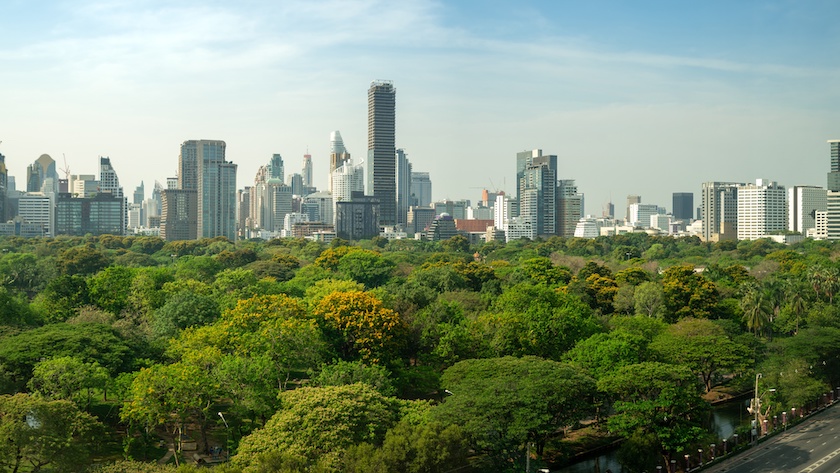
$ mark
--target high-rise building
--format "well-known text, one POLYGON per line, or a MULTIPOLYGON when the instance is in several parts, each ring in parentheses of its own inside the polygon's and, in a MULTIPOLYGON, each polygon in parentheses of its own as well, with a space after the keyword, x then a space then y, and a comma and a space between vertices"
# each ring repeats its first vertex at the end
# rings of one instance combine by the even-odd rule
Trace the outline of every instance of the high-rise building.
MULTIPOLYGON (((333 184, 333 188, 332 192, 334 204, 343 201, 349 201, 354 193, 359 193, 364 194, 364 171, 361 165, 354 164, 351 159, 342 163, 331 175, 331 181, 333 184)), ((333 215, 337 215, 335 209, 333 215)), ((335 222, 326 222, 330 224, 335 222)))
POLYGON ((556 155, 539 156, 532 156, 519 181, 519 217, 524 221, 530 222, 536 236, 557 235, 557 159, 556 155))
POLYGON ((380 222, 379 213, 380 209, 378 199, 371 196, 366 196, 359 192, 354 192, 349 200, 336 203, 336 220, 335 229, 337 237, 346 240, 353 240, 370 239, 379 235, 380 222))
POLYGON ((132 204, 142 204, 145 199, 145 190, 143 181, 141 179, 141 184, 138 186, 136 188, 133 195, 133 199, 132 204))
POLYGON ((827 175, 827 201, 826 208, 827 212, 826 217, 826 231, 827 239, 834 240, 840 239, 840 140, 827 140, 830 147, 830 170, 827 175))
POLYGON ((826 212, 827 208, 827 193, 826 189, 815 186, 793 186, 788 189, 788 195, 787 199, 788 207, 788 230, 794 232, 798 232, 805 235, 809 229, 816 228, 816 212, 826 212))
POLYGON ((43 230, 43 236, 51 237, 55 236, 55 193, 46 194, 38 192, 39 193, 26 193, 18 198, 18 215, 23 222, 40 226, 43 230))
POLYGON ((105 191, 89 198, 82 198, 72 197, 70 193, 59 194, 56 200, 55 235, 83 236, 87 234, 98 235, 108 234, 115 235, 124 235, 126 226, 125 221, 125 199, 105 191))
MULTIPOLYGON (((516 194, 517 202, 521 202, 521 182, 526 170, 532 163, 532 159, 542 155, 542 149, 532 149, 534 150, 518 152, 516 156, 516 194)), ((515 212, 516 216, 520 214, 520 210, 517 208, 515 212)))
POLYGON ((627 195, 627 203, 625 219, 626 223, 630 225, 631 219, 631 212, 630 207, 634 204, 641 204, 641 196, 635 195, 627 195))
POLYGON ((397 224, 395 120, 395 101, 396 89, 391 81, 373 81, 368 91, 368 155, 366 164, 366 193, 379 201, 380 217, 380 225, 391 226, 397 224))
POLYGON ((412 171, 412 166, 406 154, 403 149, 396 149, 396 161, 397 167, 396 172, 397 204, 397 223, 404 224, 407 222, 407 213, 409 208, 413 203, 411 195, 412 171))
POLYGON ((251 193, 253 189, 251 186, 245 186, 244 189, 239 190, 237 194, 238 205, 237 210, 237 222, 239 238, 244 239, 251 238, 250 231, 251 227, 250 222, 250 211, 251 193))
POLYGON ((6 216, 6 202, 7 188, 8 174, 7 169, 5 163, 5 156, 0 152, 0 223, 5 223, 7 219, 6 216))
POLYGON ((694 194, 690 192, 677 192, 672 194, 672 215, 677 220, 681 220, 687 223, 690 223, 694 214, 694 199, 693 201, 694 194))
POLYGON ((629 205, 630 216, 629 214, 628 225, 635 227, 647 228, 650 227, 651 217, 660 213, 660 207, 654 204, 648 204, 634 203, 629 205))
POLYGON ((739 186, 737 192, 737 240, 753 240, 764 237, 773 233, 786 230, 787 223, 786 214, 786 195, 785 188, 774 181, 769 181, 765 179, 757 179, 754 185, 750 184, 739 186))
POLYGON ((226 142, 217 140, 189 140, 182 143, 179 164, 179 185, 182 190, 196 189, 197 193, 197 238, 210 238, 218 236, 224 236, 232 241, 236 240, 236 164, 225 160, 226 142))
POLYGON ((578 193, 578 189, 573 179, 562 179, 557 181, 557 218, 558 226, 557 235, 568 238, 573 237, 577 224, 583 216, 584 202, 584 195, 578 193))
POLYGON ((307 152, 303 157, 302 173, 301 173, 303 180, 303 186, 309 188, 313 187, 312 178, 313 180, 312 171, 312 162, 311 155, 307 152))
POLYGON ((701 188, 701 198, 702 240, 707 241, 716 241, 737 238, 737 217, 738 207, 737 202, 738 194, 737 189, 744 183, 726 182, 704 182, 701 188))
POLYGON ((281 154, 273 154, 272 157, 267 166, 267 179, 279 179, 281 182, 285 182, 284 167, 284 163, 281 154))
POLYGON ((432 201, 432 183, 428 172, 416 172, 412 171, 411 176, 411 191, 410 191, 413 201, 412 206, 428 207, 432 201))
POLYGON ((47 154, 43 154, 27 168, 27 192, 37 192, 52 193, 57 192, 58 178, 55 161, 47 154))
POLYGON ((337 130, 330 133, 330 166, 329 171, 330 175, 329 186, 329 190, 333 192, 333 187, 332 176, 334 171, 350 160, 350 154, 346 149, 342 138, 340 132, 337 130))
POLYGON ((160 234, 163 239, 168 241, 183 240, 197 240, 198 220, 198 191, 194 189, 163 189, 161 193, 162 209, 160 225, 160 234))

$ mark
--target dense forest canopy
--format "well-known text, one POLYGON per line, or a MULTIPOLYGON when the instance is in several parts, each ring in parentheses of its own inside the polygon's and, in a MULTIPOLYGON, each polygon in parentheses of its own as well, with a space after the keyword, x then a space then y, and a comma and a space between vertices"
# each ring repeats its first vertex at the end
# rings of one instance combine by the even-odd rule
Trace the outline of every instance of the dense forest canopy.
POLYGON ((233 243, 225 239, 167 242, 155 237, 1 238, 0 252, 0 471, 77 471, 89 464, 98 471, 168 471, 173 467, 154 464, 172 448, 171 462, 192 463, 197 457, 231 460, 216 468, 224 472, 521 471, 528 451, 533 462, 558 463, 569 456, 568 437, 585 423, 608 438, 622 438, 628 470, 648 470, 708 442, 709 402, 725 395, 750 391, 761 382, 763 417, 791 409, 806 409, 840 381, 839 245, 809 240, 789 247, 766 240, 704 243, 697 239, 628 234, 602 238, 494 241, 472 247, 462 235, 443 242, 404 240, 333 241, 330 245, 301 239, 252 240, 233 243))

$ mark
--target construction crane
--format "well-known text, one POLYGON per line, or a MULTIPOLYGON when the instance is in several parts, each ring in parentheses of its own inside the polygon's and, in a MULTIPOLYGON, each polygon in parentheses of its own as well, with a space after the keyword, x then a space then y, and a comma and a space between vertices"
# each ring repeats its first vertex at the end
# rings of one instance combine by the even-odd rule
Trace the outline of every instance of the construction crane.
POLYGON ((65 175, 65 180, 69 181, 70 169, 68 165, 66 160, 66 156, 62 153, 64 164, 64 168, 60 168, 59 170, 63 172, 65 175))

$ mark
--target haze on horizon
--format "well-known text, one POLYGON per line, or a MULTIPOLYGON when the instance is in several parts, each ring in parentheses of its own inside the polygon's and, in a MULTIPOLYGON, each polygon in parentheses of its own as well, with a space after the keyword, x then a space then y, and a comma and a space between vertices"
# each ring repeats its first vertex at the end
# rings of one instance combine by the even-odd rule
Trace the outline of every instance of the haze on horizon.
POLYGON ((788 185, 824 185, 829 164, 826 140, 840 138, 840 70, 835 59, 840 48, 840 3, 831 1, 649 2, 469 1, 223 1, 97 0, 30 2, 5 1, 0 30, 0 149, 19 189, 25 184, 26 166, 46 152, 62 167, 63 153, 73 174, 97 174, 99 155, 110 156, 127 194, 143 180, 149 193, 154 181, 175 175, 180 143, 189 139, 225 139, 228 159, 238 164, 238 187, 252 184, 255 171, 275 153, 283 154, 287 174, 300 171, 303 153, 312 153, 316 186, 326 189, 330 131, 340 130, 350 154, 361 159, 367 152, 367 88, 373 79, 392 79, 397 89, 397 146, 405 149, 416 171, 430 171, 435 199, 479 199, 481 187, 514 192, 515 152, 538 147, 559 157, 560 178, 575 179, 586 200, 586 213, 600 214, 601 205, 611 197, 620 215, 627 193, 671 209, 671 192, 694 192, 697 205, 701 181, 751 181, 762 176, 788 185))

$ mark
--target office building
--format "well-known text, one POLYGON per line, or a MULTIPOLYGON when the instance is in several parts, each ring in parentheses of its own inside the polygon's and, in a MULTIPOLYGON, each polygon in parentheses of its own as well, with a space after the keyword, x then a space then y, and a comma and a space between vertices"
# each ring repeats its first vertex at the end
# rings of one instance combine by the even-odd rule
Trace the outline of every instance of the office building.
POLYGON ((160 218, 160 237, 167 241, 184 240, 197 240, 198 220, 198 194, 196 189, 166 189, 161 191, 162 211, 160 218))
POLYGON ((650 217, 660 213, 660 207, 654 204, 648 204, 634 203, 629 205, 628 209, 629 211, 629 217, 627 224, 632 227, 649 228, 651 220, 650 217))
POLYGON ((627 195, 627 203, 626 210, 625 221, 629 226, 631 223, 630 206, 634 204, 641 204, 641 196, 635 195, 627 195))
POLYGON ((307 152, 303 157, 302 173, 301 173, 303 181, 303 186, 307 188, 313 187, 313 179, 312 162, 311 155, 307 152))
POLYGON ((467 217, 466 209, 470 206, 470 200, 459 200, 457 201, 445 200, 444 201, 436 202, 431 206, 435 209, 435 215, 439 215, 443 213, 446 213, 450 215, 455 219, 466 219, 467 217))
POLYGON ((788 211, 788 231, 797 232, 805 235, 809 229, 815 228, 816 222, 816 212, 827 210, 827 193, 826 189, 815 186, 793 186, 788 189, 787 199, 788 211))
POLYGON ((557 235, 568 238, 573 237, 578 223, 583 216, 584 202, 584 195, 580 194, 574 180, 570 179, 562 179, 557 181, 557 235))
POLYGON ((6 200, 7 192, 8 174, 7 169, 5 163, 5 156, 0 152, 0 223, 4 223, 7 221, 6 212, 6 200))
POLYGON ((380 211, 380 224, 385 226, 397 224, 395 120, 395 100, 396 90, 391 81, 373 81, 368 91, 368 155, 366 164, 366 193, 379 201, 380 211))
POLYGON ((739 186, 737 192, 737 240, 753 240, 786 230, 787 225, 786 210, 786 195, 785 188, 772 181, 764 179, 757 179, 754 185, 750 184, 739 186))
MULTIPOLYGON (((432 241, 438 241, 447 240, 458 234, 455 221, 452 216, 446 213, 442 213, 434 218, 425 234, 425 239, 432 241)), ((484 230, 486 232, 486 226, 484 230)))
POLYGON ((232 241, 236 241, 236 201, 237 197, 236 180, 237 165, 225 160, 226 142, 218 140, 189 140, 182 143, 179 161, 179 188, 183 190, 197 190, 197 238, 211 238, 222 235, 232 241))
POLYGON ((350 153, 346 149, 342 138, 340 132, 337 130, 330 133, 330 146, 329 191, 333 192, 333 185, 332 178, 333 172, 342 166, 351 159, 350 153))
POLYGON ((737 238, 737 199, 738 195, 737 190, 744 183, 726 182, 704 182, 701 188, 702 241, 710 241, 731 240, 737 238))
POLYGON ((675 219, 684 221, 686 223, 690 223, 694 214, 694 199, 693 201, 694 194, 690 192, 678 192, 672 194, 672 214, 675 219))
POLYGON ((397 223, 403 225, 407 222, 407 216, 408 208, 414 203, 411 195, 412 173, 412 166, 406 154, 403 149, 396 149, 396 178, 397 200, 397 223))
POLYGON ((333 195, 328 192, 317 192, 308 195, 303 198, 301 205, 301 212, 307 215, 310 222, 319 222, 334 225, 334 208, 333 195))
POLYGON ((534 156, 538 150, 534 150, 529 161, 526 161, 526 166, 519 181, 519 217, 532 223, 534 231, 537 236, 546 236, 557 235, 558 226, 557 217, 557 157, 553 155, 544 155, 534 156))
POLYGON ((432 199, 432 183, 428 172, 416 172, 412 171, 411 176, 411 188, 410 192, 413 199, 412 206, 426 207, 430 206, 432 199))
POLYGON ((379 235, 381 222, 380 217, 380 203, 375 197, 367 196, 360 192, 354 192, 349 200, 336 202, 336 218, 335 231, 337 237, 346 240, 355 240, 370 239, 379 235))
POLYGON ((434 219, 436 214, 434 208, 428 207, 421 207, 411 206, 408 212, 407 219, 406 232, 410 234, 419 233, 424 233, 430 224, 434 219))
POLYGON ((355 164, 351 158, 341 164, 331 175, 333 202, 349 201, 354 193, 360 193, 364 196, 364 170, 361 164, 355 164))
POLYGON ((43 236, 51 237, 55 236, 55 193, 44 194, 40 192, 26 193, 18 197, 17 202, 17 214, 20 218, 22 222, 39 226, 42 230, 43 236))
POLYGON ((826 219, 827 221, 826 228, 827 239, 834 240, 840 239, 840 140, 829 140, 828 142, 830 149, 830 170, 827 175, 827 201, 826 208, 827 212, 826 219))
POLYGON ((117 196, 109 192, 103 192, 91 197, 73 197, 70 193, 58 194, 56 200, 55 235, 83 236, 88 234, 95 235, 109 234, 114 235, 125 235, 125 217, 126 213, 125 200, 122 196, 117 196))
POLYGON ((27 167, 27 181, 26 192, 37 192, 52 193, 57 192, 58 176, 55 161, 47 154, 43 154, 27 167))

